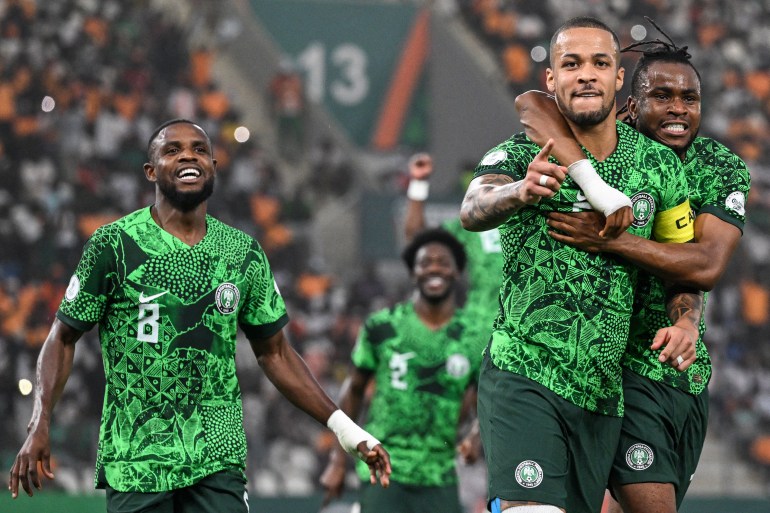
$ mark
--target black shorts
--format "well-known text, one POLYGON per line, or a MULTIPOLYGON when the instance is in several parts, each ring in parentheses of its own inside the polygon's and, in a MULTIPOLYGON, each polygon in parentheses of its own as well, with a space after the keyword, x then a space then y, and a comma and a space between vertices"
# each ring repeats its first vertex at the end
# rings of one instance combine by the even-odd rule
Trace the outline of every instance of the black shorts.
POLYGON ((708 388, 696 396, 624 369, 623 381, 624 385, 625 411, 620 440, 609 483, 613 486, 640 483, 671 483, 675 487, 677 507, 681 504, 695 472, 705 440, 708 418, 708 388))
POLYGON ((234 513, 248 513, 248 496, 246 490, 246 481, 242 472, 235 470, 224 470, 207 476, 191 486, 168 491, 147 493, 137 492, 119 492, 108 486, 106 487, 107 513, 219 513, 223 512, 234 513))
POLYGON ((481 435, 487 461, 489 488, 489 500, 532 501, 564 508, 570 513, 594 513, 600 510, 619 437, 622 419, 598 414, 583 409, 564 399, 542 385, 523 376, 498 369, 485 354, 480 376, 478 398, 478 412, 481 435))

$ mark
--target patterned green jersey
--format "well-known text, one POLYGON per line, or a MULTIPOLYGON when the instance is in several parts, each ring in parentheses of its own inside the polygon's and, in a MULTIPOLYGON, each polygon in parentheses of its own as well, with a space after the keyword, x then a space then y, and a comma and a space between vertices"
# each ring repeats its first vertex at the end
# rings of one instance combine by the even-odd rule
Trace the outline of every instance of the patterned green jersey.
MULTIPOLYGON (((392 479, 404 484, 424 486, 442 486, 456 483, 455 450, 460 409, 466 389, 476 381, 481 360, 477 345, 467 339, 468 330, 465 316, 460 309, 446 326, 434 331, 424 325, 415 312, 413 302, 405 302, 372 314, 365 322, 352 353, 352 361, 356 367, 374 372, 375 389, 366 426, 367 431, 380 440, 389 452, 393 470, 392 479)), ((363 462, 358 462, 358 471, 361 478, 368 481, 369 469, 363 462)))
MULTIPOLYGON (((622 363, 632 371, 656 381, 660 381, 692 394, 699 394, 707 387, 711 374, 711 360, 703 339, 706 328, 703 316, 700 325, 700 337, 696 346, 696 361, 684 372, 679 372, 666 363, 662 364, 657 360, 659 352, 648 349, 657 331, 671 324, 666 310, 664 285, 658 278, 642 272, 634 307, 635 314, 632 320, 629 347, 622 363)), ((750 186, 750 176, 745 163, 734 153, 718 142, 708 138, 699 137, 695 139, 687 152, 684 163, 690 191, 690 203, 695 217, 701 214, 711 214, 726 222, 734 225, 742 231, 745 220, 745 207, 750 186)))
POLYGON ((246 446, 240 392, 235 371, 236 330, 239 325, 250 338, 263 338, 274 334, 289 321, 283 300, 278 291, 265 255, 255 239, 207 215, 207 234, 192 248, 162 229, 154 221, 147 207, 98 229, 89 240, 56 317, 76 329, 86 331, 98 323, 106 380, 106 386, 96 467, 96 487, 109 486, 119 491, 154 492, 182 488, 224 468, 245 469, 246 446))
MULTIPOLYGON (((501 369, 520 374, 545 386, 558 395, 584 409, 606 415, 621 416, 623 411, 620 361, 626 346, 637 274, 636 268, 611 255, 589 253, 558 242, 547 234, 546 214, 551 211, 579 211, 591 208, 577 185, 568 177, 555 197, 521 209, 499 227, 504 255, 504 280, 500 293, 501 313, 495 323, 490 350, 492 361, 501 369)), ((693 238, 685 176, 681 163, 672 151, 618 122, 618 146, 602 163, 589 156, 597 171, 607 183, 631 196, 635 220, 630 230, 637 235, 667 241, 685 241, 693 238)), ((475 171, 475 176, 493 173, 507 175, 518 181, 525 177, 528 165, 541 149, 522 134, 518 134, 488 151, 475 171)))
POLYGON ((474 321, 473 328, 480 330, 480 352, 487 343, 492 330, 493 322, 499 312, 499 292, 502 279, 503 256, 500 241, 500 234, 498 228, 482 232, 471 232, 463 228, 458 217, 444 222, 443 227, 461 241, 465 249, 467 257, 466 271, 469 285, 467 298, 463 308, 474 321))

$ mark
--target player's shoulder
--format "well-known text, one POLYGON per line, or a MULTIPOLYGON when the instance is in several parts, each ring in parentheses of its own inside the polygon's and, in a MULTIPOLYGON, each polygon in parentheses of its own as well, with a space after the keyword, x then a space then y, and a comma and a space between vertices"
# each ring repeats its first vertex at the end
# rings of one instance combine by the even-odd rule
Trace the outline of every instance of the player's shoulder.
POLYGON ((89 239, 91 244, 107 245, 112 241, 115 241, 120 234, 127 231, 129 227, 150 217, 149 211, 149 207, 145 207, 107 223, 103 224, 94 230, 89 239))
POLYGON ((232 226, 207 213, 206 218, 207 230, 211 235, 210 239, 214 241, 219 247, 226 248, 226 251, 237 251, 237 248, 256 248, 262 251, 261 247, 256 238, 242 230, 232 226))
POLYGON ((397 335, 399 327, 403 326, 404 308, 406 303, 397 303, 395 305, 380 309, 373 312, 366 318, 364 325, 367 339, 373 344, 377 344, 386 340, 393 339, 397 335))
POLYGON ((663 167, 669 169, 682 170, 682 163, 677 154, 669 147, 639 132, 624 123, 618 122, 618 127, 622 126, 623 136, 634 141, 634 150, 640 164, 650 167, 657 168, 663 167))
POLYGON ((527 163, 539 151, 539 147, 522 132, 515 134, 494 146, 485 153, 477 167, 477 171, 490 170, 496 169, 508 162, 515 162, 523 158, 527 158, 527 163))
POLYGON ((746 164, 739 155, 720 142, 712 138, 699 136, 694 139, 687 153, 686 158, 688 162, 693 160, 702 165, 719 168, 728 171, 744 171, 748 172, 746 164))

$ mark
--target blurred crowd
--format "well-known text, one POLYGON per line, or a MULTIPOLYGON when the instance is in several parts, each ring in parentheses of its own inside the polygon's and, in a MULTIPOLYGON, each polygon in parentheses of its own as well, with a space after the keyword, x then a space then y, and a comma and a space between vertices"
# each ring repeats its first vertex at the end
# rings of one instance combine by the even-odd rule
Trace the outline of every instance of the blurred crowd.
MULTIPOLYGON (((0 0, 0 347, 0 464, 8 468, 23 439, 33 396, 23 394, 18 381, 34 378, 34 363, 84 243, 96 227, 152 202, 154 193, 141 170, 151 129, 166 119, 180 117, 198 120, 213 139, 220 177, 209 207, 211 214, 255 236, 266 250, 291 317, 290 336, 319 381, 334 398, 346 372, 348 357, 360 325, 369 312, 403 298, 381 275, 374 261, 344 276, 333 276, 312 249, 311 213, 318 204, 349 192, 336 187, 354 172, 332 140, 309 141, 301 126, 302 92, 283 62, 276 81, 264 94, 274 109, 275 130, 292 138, 270 149, 254 137, 239 144, 234 135, 243 117, 212 72, 214 48, 187 43, 190 29, 153 9, 151 0, 0 0), (299 155, 308 165, 311 179, 289 187, 282 180, 299 155)), ((628 39, 631 25, 643 22, 644 13, 659 22, 679 44, 689 44, 704 81, 704 131, 737 151, 748 163, 754 180, 744 240, 719 288, 711 295, 709 342, 715 362, 712 428, 750 460, 770 470, 770 316, 770 130, 770 17, 767 2, 674 1, 470 0, 457 2, 466 20, 494 50, 498 50, 513 93, 542 86, 542 71, 529 55, 532 47, 545 44, 557 20, 589 10, 614 26, 628 39)), ((314 493, 332 439, 330 433, 288 404, 263 377, 246 343, 240 344, 238 358, 249 442, 249 477, 252 492, 265 495, 314 493)), ((71 491, 90 492, 104 381, 98 337, 95 329, 78 342, 75 367, 56 411, 51 433, 57 476, 55 486, 71 491)))

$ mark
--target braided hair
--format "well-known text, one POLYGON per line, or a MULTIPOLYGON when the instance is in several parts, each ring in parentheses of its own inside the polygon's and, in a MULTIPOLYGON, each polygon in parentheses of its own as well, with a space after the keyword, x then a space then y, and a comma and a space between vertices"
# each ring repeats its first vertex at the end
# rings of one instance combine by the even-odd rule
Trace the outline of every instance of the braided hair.
MULTIPOLYGON (((642 54, 633 71, 631 79, 631 97, 640 98, 643 93, 643 80, 650 65, 656 62, 676 63, 690 66, 694 71, 700 84, 701 77, 697 69, 692 63, 690 54, 687 46, 678 47, 668 35, 650 18, 645 15, 645 18, 666 40, 658 38, 634 43, 622 49, 620 53, 633 52, 642 54)), ((625 105, 617 114, 622 114, 628 109, 625 105)))

